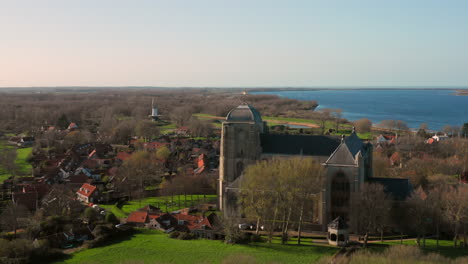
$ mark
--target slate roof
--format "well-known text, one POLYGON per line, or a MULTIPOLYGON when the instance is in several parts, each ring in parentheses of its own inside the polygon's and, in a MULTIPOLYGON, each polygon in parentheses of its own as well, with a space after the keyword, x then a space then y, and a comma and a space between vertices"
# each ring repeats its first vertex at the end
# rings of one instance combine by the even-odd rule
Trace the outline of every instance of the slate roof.
MULTIPOLYGON (((363 150, 363 141, 355 134, 357 133, 352 133, 352 134, 344 139, 344 141, 353 157, 360 151, 363 150)), ((363 153, 362 151, 361 153, 363 153)))
POLYGON ((356 163, 355 156, 353 156, 351 152, 347 146, 347 144, 340 144, 336 151, 334 152, 326 162, 326 164, 335 164, 348 165, 352 165, 356 166, 356 163))
POLYGON ((257 123, 262 123, 262 119, 260 114, 256 109, 251 106, 247 104, 242 104, 240 105, 229 112, 226 118, 227 121, 235 121, 233 122, 239 121, 243 122, 247 121, 251 121, 257 123))
POLYGON ((386 193, 392 195, 394 199, 399 200, 403 200, 410 196, 410 195, 412 191, 412 186, 409 181, 408 179, 392 178, 370 178, 369 181, 371 183, 378 183, 383 185, 386 193))
POLYGON ((328 224, 328 227, 334 229, 346 229, 348 227, 346 223, 341 217, 337 217, 337 218, 333 220, 333 221, 328 224))
POLYGON ((332 136, 301 135, 269 134, 262 134, 260 135, 262 151, 264 153, 279 154, 296 155, 303 154, 301 155, 316 156, 330 156, 336 149, 340 145, 341 139, 340 137, 332 136))

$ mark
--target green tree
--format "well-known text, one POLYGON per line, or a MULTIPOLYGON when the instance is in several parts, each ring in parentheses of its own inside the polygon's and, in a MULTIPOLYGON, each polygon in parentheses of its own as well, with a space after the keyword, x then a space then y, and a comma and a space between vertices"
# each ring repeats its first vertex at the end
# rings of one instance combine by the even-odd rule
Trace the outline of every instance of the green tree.
POLYGON ((83 213, 83 217, 89 222, 87 223, 91 223, 93 222, 97 219, 98 215, 97 211, 93 208, 89 207, 85 209, 83 213))
POLYGON ((171 153, 171 151, 166 147, 164 146, 160 148, 156 151, 156 158, 157 158, 161 160, 166 160, 170 157, 171 153))
POLYGON ((108 223, 117 224, 120 222, 118 218, 111 212, 107 212, 105 217, 105 221, 108 223))
POLYGON ((57 121, 57 126, 61 129, 65 129, 69 126, 70 122, 68 119, 68 117, 64 114, 62 114, 57 121))
POLYGON ((146 120, 138 122, 138 123, 135 129, 135 134, 146 141, 149 141, 159 136, 160 131, 158 125, 157 127, 157 123, 150 121, 144 121, 146 120))

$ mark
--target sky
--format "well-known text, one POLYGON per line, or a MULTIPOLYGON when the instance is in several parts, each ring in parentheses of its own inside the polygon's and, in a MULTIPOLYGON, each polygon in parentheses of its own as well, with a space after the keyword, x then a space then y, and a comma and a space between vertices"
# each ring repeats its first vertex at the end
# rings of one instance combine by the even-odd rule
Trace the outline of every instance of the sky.
POLYGON ((150 0, 40 0, 0 0, 0 87, 61 86, 128 86, 207 87, 316 87, 351 86, 355 87, 406 86, 436 86, 441 87, 468 86, 468 1, 441 0, 326 0, 322 1, 228 0, 172 0, 168 1, 150 0))

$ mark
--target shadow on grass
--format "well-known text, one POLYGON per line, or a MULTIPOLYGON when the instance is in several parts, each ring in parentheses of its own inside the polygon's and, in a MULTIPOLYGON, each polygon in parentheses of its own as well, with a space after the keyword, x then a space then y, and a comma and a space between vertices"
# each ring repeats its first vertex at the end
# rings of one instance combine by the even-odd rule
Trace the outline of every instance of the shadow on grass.
MULTIPOLYGON (((439 246, 439 249, 434 246, 426 246, 425 248, 421 247, 419 248, 422 250, 427 254, 428 253, 436 253, 445 257, 453 259, 460 257, 468 256, 468 250, 465 248, 457 248, 446 246, 439 246)), ((401 244, 385 244, 373 243, 368 245, 368 249, 372 252, 381 253, 390 246, 399 245, 401 244)), ((412 246, 417 247, 417 245, 407 245, 406 243, 406 246, 412 246)))
POLYGON ((307 253, 321 253, 319 254, 328 253, 331 255, 336 252, 340 248, 326 245, 320 245, 314 244, 310 245, 286 244, 284 245, 265 242, 257 242, 259 243, 254 243, 243 245, 249 247, 255 247, 285 252, 292 253, 298 253, 302 254, 307 253))
POLYGON ((120 243, 131 239, 135 237, 135 235, 146 232, 144 230, 132 229, 133 230, 119 232, 113 235, 109 238, 95 246, 91 248, 81 247, 83 248, 77 248, 78 250, 70 254, 62 253, 62 252, 49 256, 45 258, 41 258, 40 260, 34 260, 34 263, 41 264, 46 264, 54 262, 65 261, 72 258, 74 253, 84 250, 86 250, 94 248, 98 248, 107 246, 120 243))

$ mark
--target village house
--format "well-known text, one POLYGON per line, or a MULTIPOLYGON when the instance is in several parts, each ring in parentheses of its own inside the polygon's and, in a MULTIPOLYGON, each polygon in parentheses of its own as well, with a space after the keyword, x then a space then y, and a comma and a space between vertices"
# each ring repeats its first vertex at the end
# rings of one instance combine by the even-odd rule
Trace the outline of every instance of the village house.
POLYGON ((76 193, 77 195, 77 199, 82 202, 87 203, 95 203, 99 201, 99 192, 96 187, 87 183, 84 183, 76 193))
POLYGON ((390 145, 395 144, 397 139, 397 136, 393 135, 386 135, 380 134, 376 139, 376 144, 381 145, 379 144, 390 145))

